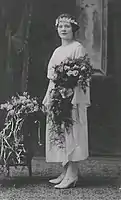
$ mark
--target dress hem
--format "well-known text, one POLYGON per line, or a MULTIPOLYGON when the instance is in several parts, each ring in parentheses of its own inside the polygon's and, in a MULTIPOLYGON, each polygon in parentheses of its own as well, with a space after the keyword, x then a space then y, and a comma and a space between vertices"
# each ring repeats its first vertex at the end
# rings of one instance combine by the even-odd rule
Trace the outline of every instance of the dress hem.
MULTIPOLYGON (((68 160, 66 163, 68 163, 69 161, 73 162, 77 162, 87 160, 89 156, 85 157, 87 158, 79 159, 80 160, 75 159, 77 160, 71 159, 73 160, 68 160)), ((65 163, 64 161, 54 161, 46 159, 46 162, 49 163, 65 163)))

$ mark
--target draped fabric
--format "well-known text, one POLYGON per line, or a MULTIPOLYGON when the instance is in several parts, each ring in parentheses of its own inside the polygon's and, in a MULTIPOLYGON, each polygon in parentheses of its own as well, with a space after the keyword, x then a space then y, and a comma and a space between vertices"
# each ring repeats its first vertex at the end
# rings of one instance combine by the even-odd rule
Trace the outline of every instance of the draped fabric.
MULTIPOLYGON (((88 141, 87 120, 87 108, 90 104, 90 92, 88 87, 87 91, 85 95, 83 91, 80 86, 79 84, 74 90, 74 95, 72 101, 73 106, 72 113, 72 117, 74 122, 72 128, 70 128, 70 130, 69 134, 65 132, 65 148, 62 149, 55 145, 52 146, 50 142, 50 126, 52 126, 52 122, 50 121, 46 123, 46 161, 49 162, 62 162, 64 166, 68 161, 78 161, 86 159, 88 156, 88 141)), ((52 80, 53 79, 54 71, 53 66, 54 66, 61 63, 61 62, 67 58, 79 58, 80 56, 84 56, 85 52, 85 50, 79 42, 75 41, 70 44, 66 46, 61 46, 56 49, 53 54, 48 65, 48 71, 47 76, 50 80, 48 87, 43 103, 46 107, 48 107, 51 99, 50 100, 49 91, 55 86, 52 80)))
POLYGON ((23 92, 27 90, 27 84, 29 59, 29 49, 28 44, 30 32, 31 19, 32 7, 32 6, 29 2, 28 4, 26 3, 22 13, 21 12, 22 17, 21 15, 20 25, 19 25, 17 30, 12 36, 12 31, 10 25, 8 24, 6 32, 6 34, 8 37, 8 43, 7 62, 6 70, 8 75, 11 79, 10 83, 11 89, 11 94, 10 96, 17 92, 23 92))

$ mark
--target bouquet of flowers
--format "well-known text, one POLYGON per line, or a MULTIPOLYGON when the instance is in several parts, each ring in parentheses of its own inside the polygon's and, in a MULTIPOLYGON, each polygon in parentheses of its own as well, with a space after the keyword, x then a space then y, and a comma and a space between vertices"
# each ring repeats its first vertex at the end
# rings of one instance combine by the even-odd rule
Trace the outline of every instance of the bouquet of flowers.
POLYGON ((87 54, 84 54, 86 55, 77 59, 71 59, 69 58, 65 60, 58 65, 54 66, 54 73, 53 80, 55 84, 55 88, 51 90, 50 94, 51 100, 52 98, 51 106, 49 112, 49 118, 50 120, 50 117, 53 122, 52 129, 51 127, 52 138, 52 142, 57 143, 57 137, 54 136, 53 133, 56 134, 57 132, 62 136, 63 132, 61 127, 64 125, 65 128, 68 132, 69 127, 73 124, 73 121, 71 115, 72 110, 72 106, 71 102, 74 94, 74 88, 79 84, 83 91, 85 93, 91 79, 93 72, 93 68, 91 64, 90 65, 90 60, 87 54))
POLYGON ((2 163, 3 166, 7 166, 9 164, 7 163, 19 164, 22 162, 23 162, 26 152, 26 150, 24 146, 24 137, 22 132, 22 128, 25 120, 27 116, 33 113, 40 111, 40 107, 37 98, 31 98, 29 94, 28 96, 28 93, 24 92, 23 95, 18 95, 14 96, 6 103, 0 105, 0 109, 3 110, 5 110, 6 114, 4 126, 2 130, 0 132, 0 159, 2 163))
POLYGON ((90 85, 88 84, 91 79, 91 78, 93 71, 92 65, 90 64, 90 60, 87 54, 84 54, 86 55, 77 59, 71 59, 69 58, 60 63, 60 65, 58 65, 54 66, 54 82, 55 82, 57 86, 62 86, 60 87, 65 88, 65 93, 67 93, 68 89, 76 87, 79 82, 85 94, 86 92, 86 87, 87 87, 90 85))

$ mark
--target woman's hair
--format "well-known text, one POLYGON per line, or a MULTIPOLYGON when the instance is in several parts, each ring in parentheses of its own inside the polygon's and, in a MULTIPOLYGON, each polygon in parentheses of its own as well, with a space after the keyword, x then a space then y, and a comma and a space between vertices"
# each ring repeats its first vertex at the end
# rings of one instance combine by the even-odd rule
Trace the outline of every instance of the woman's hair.
POLYGON ((59 23, 62 19, 62 21, 66 21, 70 23, 71 24, 73 33, 74 33, 79 29, 79 25, 78 22, 77 22, 75 17, 69 14, 65 13, 60 15, 59 15, 57 19, 56 18, 56 22, 55 25, 57 29, 59 24, 59 23))

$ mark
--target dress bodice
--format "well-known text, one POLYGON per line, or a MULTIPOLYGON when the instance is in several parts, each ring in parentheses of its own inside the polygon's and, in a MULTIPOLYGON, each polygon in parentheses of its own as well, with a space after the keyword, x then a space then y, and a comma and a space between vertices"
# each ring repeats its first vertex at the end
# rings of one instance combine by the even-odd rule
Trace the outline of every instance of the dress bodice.
MULTIPOLYGON (((76 41, 73 41, 73 42, 65 46, 59 46, 59 47, 55 49, 48 65, 48 71, 47 76, 50 80, 53 79, 54 73, 54 66, 59 64, 66 59, 69 58, 73 59, 78 58, 85 55, 85 50, 82 44, 76 41)), ((78 104, 82 104, 88 106, 90 105, 90 91, 88 87, 87 90, 86 94, 84 94, 84 93, 80 86, 78 85, 74 90, 74 96, 72 100, 72 104, 76 105, 78 104)))
POLYGON ((59 47, 54 50, 56 51, 54 51, 49 63, 48 68, 48 75, 47 75, 50 80, 52 75, 53 77, 54 70, 53 72, 54 68, 52 68, 56 65, 60 64, 63 61, 68 58, 74 59, 75 58, 79 58, 79 57, 84 55, 85 54, 85 50, 83 46, 81 45, 82 44, 76 41, 73 41, 73 42, 65 46, 59 46, 59 47))

